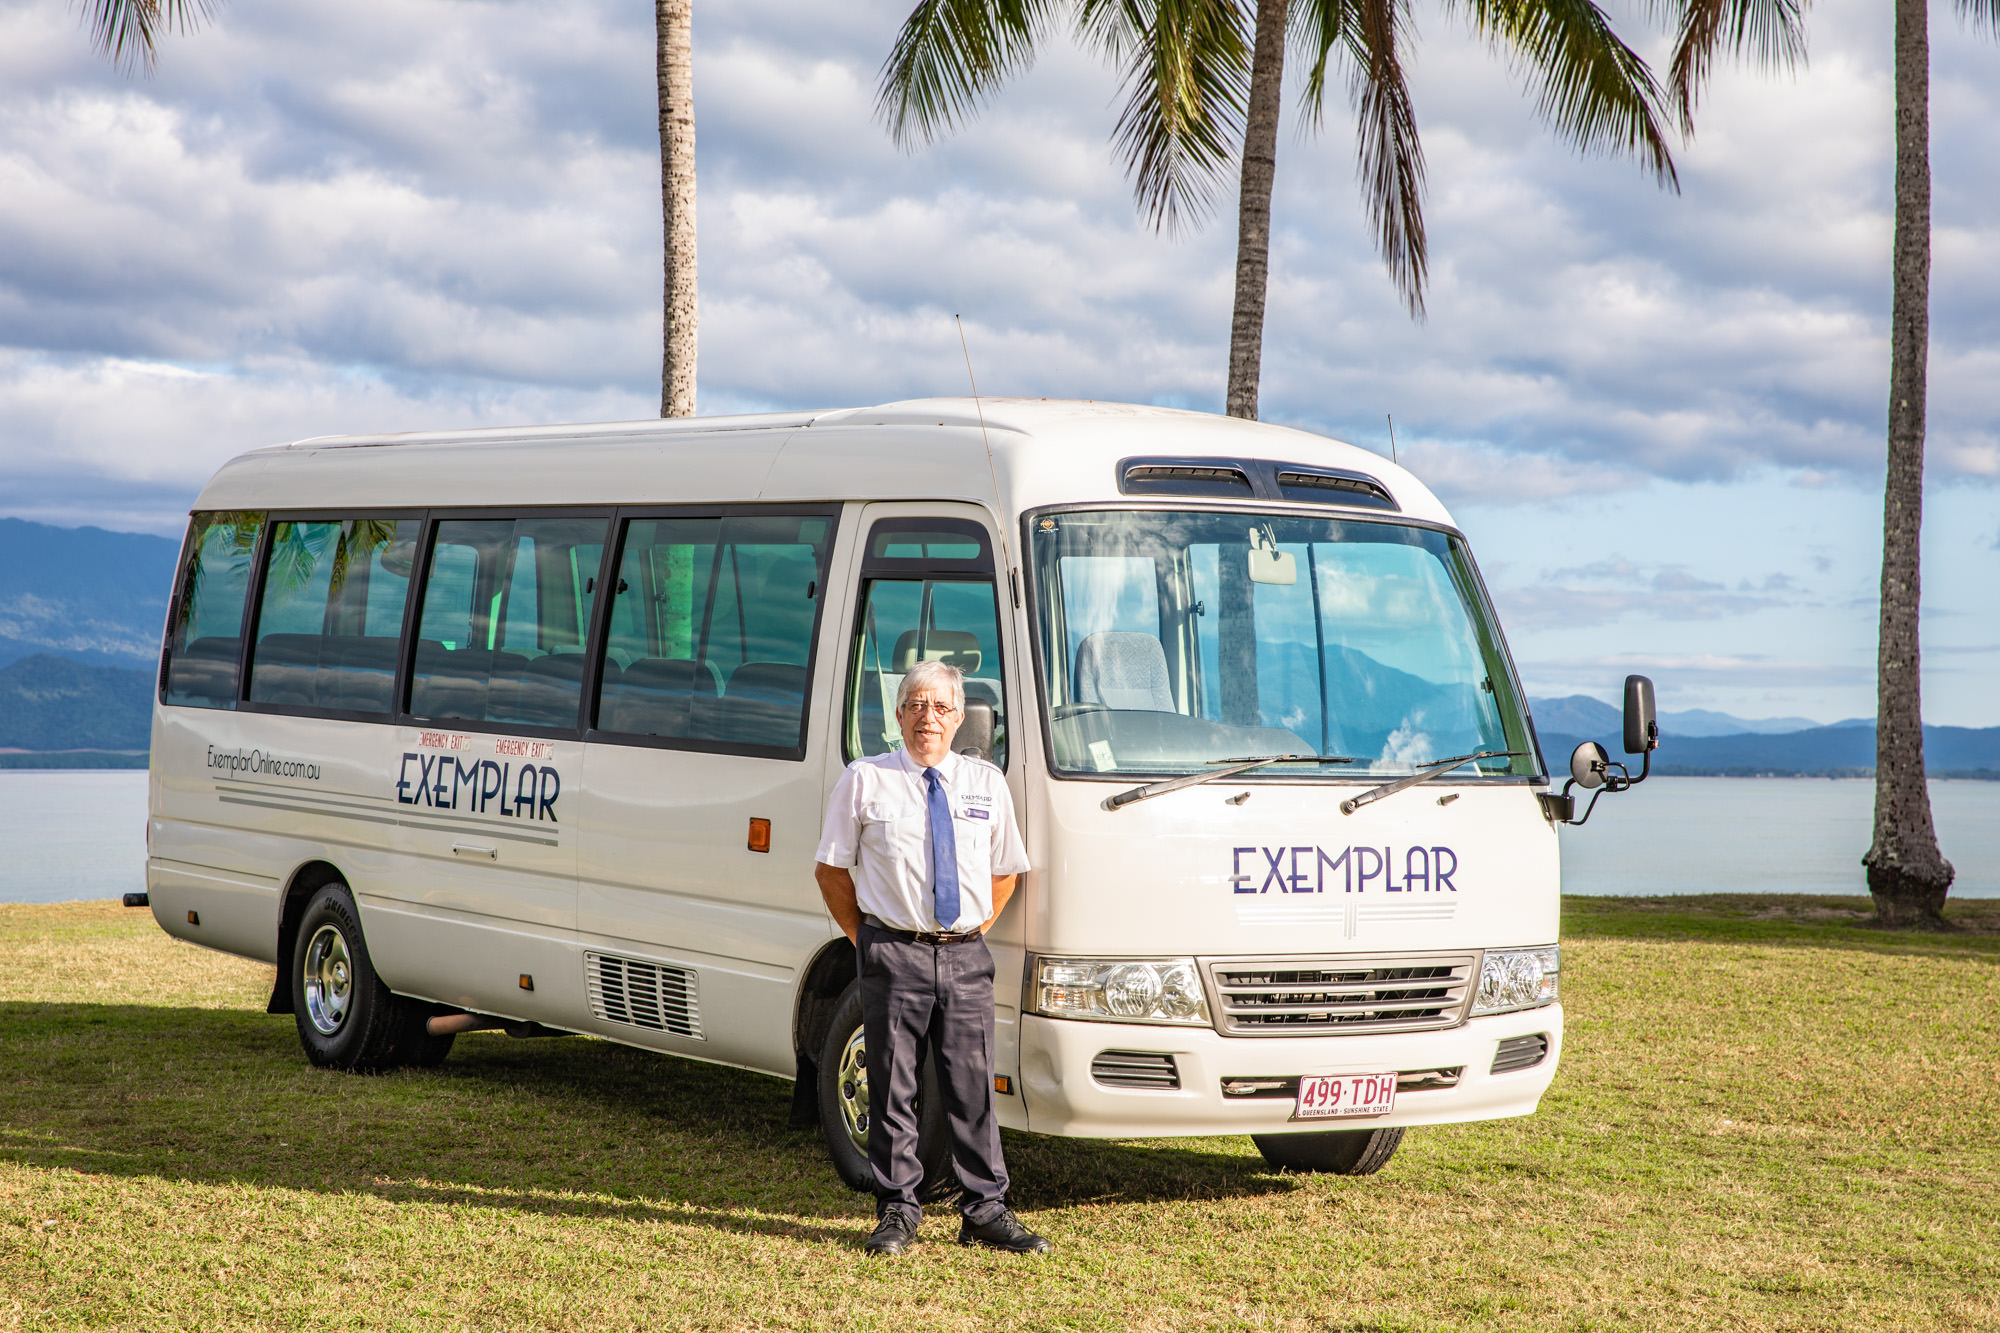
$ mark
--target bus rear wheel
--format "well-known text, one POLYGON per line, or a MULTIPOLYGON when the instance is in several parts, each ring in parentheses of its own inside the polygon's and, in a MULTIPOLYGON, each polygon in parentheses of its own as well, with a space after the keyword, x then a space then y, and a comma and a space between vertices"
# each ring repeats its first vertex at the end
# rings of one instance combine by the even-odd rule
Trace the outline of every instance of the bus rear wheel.
POLYGON ((370 1073, 410 1064, 430 1068, 445 1059, 454 1037, 431 1037, 425 1028, 432 1006, 392 994, 373 971, 354 901, 347 886, 337 881, 322 886, 311 898, 302 917, 291 960, 290 977, 295 1022, 305 1054, 315 1066, 370 1073))
POLYGON ((1292 1171, 1349 1175, 1371 1175, 1381 1170, 1394 1154, 1405 1132, 1402 1128, 1288 1134, 1254 1135, 1252 1139, 1269 1166, 1292 1171))
MULTIPOLYGON (((873 1194, 877 1181, 867 1154, 871 1106, 859 980, 850 984, 837 1003, 818 1062, 820 1128, 837 1172, 849 1189, 873 1194)), ((934 1071, 926 1067, 916 1106, 919 1129, 917 1149, 923 1172, 917 1195, 926 1203, 950 1198, 959 1188, 950 1160, 948 1131, 934 1071)))

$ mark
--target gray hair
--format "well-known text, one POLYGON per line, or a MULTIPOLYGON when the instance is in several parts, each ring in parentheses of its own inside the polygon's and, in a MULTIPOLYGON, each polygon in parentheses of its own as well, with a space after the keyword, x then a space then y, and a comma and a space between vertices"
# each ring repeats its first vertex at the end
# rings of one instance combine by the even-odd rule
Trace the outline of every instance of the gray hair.
POLYGON ((964 711, 963 673, 959 668, 941 660, 925 660, 917 663, 903 676, 898 689, 896 707, 899 713, 912 694, 920 690, 943 690, 949 693, 954 709, 960 713, 964 711))

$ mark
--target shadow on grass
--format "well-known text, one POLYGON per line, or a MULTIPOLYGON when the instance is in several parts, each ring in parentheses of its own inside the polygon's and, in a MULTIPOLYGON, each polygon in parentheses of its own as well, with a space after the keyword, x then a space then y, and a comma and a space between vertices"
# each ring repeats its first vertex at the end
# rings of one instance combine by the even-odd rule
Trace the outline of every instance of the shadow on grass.
MULTIPOLYGON (((846 1191, 832 1170, 817 1132, 788 1129, 789 1082, 586 1039, 516 1041, 493 1033, 461 1038, 441 1069, 364 1077, 313 1069, 300 1052, 290 1019, 228 1010, 0 1002, 0 1161, 100 1175, 375 1196, 387 1201, 520 1210, 579 1218, 652 1218, 749 1234, 859 1243, 873 1200, 846 1191)), ((1236 1197, 1290 1191, 1296 1182, 1270 1174, 1246 1142, 1236 1154, 1192 1145, 1165 1147, 1008 1134, 1007 1149, 1019 1204, 1028 1211, 1092 1202, 1236 1197)))
POLYGON ((1866 895, 1821 895, 1718 893, 1645 897, 1565 896, 1561 901, 1561 934, 1564 939, 1617 939, 1706 942, 1845 949, 1896 955, 1945 956, 1985 956, 2000 962, 2000 899, 1964 899, 1946 902, 1946 930, 1935 932, 1885 930, 1872 924, 1873 904, 1866 895))

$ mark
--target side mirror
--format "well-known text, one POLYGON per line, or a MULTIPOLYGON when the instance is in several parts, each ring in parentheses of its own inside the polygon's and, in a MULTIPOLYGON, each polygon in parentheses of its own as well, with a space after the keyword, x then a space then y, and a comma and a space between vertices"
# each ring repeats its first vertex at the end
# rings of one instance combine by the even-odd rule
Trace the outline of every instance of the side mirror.
POLYGON ((1610 758, 1603 747, 1596 742, 1586 741, 1577 746, 1570 759, 1570 771, 1574 784, 1587 790, 1593 790, 1603 785, 1606 779, 1610 758))
POLYGON ((1657 723, 1653 682, 1643 675, 1629 675, 1625 682, 1623 725, 1623 741, 1626 754, 1646 754, 1658 747, 1660 733, 1657 723))

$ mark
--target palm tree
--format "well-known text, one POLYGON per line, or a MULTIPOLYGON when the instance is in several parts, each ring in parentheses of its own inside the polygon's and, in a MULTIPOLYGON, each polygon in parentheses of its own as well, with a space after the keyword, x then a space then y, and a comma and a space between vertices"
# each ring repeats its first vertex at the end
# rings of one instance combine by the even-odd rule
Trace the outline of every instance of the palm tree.
POLYGON ((93 48, 116 66, 128 72, 139 66, 149 73, 156 67, 156 36, 165 31, 187 32, 213 16, 219 0, 87 0, 85 12, 93 48))
MULTIPOLYGON (((1233 159, 1240 162, 1239 233, 1227 400, 1230 415, 1256 417, 1282 77, 1288 39, 1309 62, 1301 113, 1317 129, 1336 52, 1348 67, 1357 120, 1359 172, 1379 251, 1412 317, 1422 316, 1428 254, 1422 211, 1424 164, 1401 53, 1412 37, 1409 0, 924 0, 910 13, 883 68, 877 105, 894 138, 906 148, 930 142, 956 126, 1009 77, 1029 66, 1038 47, 1066 17, 1079 39, 1122 68, 1127 98, 1113 137, 1142 211, 1157 229, 1170 231, 1204 216, 1233 159)), ((1645 63, 1619 39, 1592 0, 1466 0, 1460 8, 1476 34, 1510 55, 1538 86, 1537 109, 1579 149, 1634 153, 1664 186, 1675 186, 1674 168, 1661 126, 1658 91, 1645 63)))
POLYGON ((695 412, 698 321, 696 247, 696 177, 691 38, 692 0, 656 0, 656 54, 665 258, 663 312, 662 417, 692 416, 695 412))
MULTIPOLYGON (((1884 538, 1879 610, 1876 793, 1872 844, 1862 859, 1880 925, 1936 927, 1955 872, 1938 847, 1927 787, 1921 705, 1920 562, 1931 224, 1928 115, 1928 16, 1926 0, 1895 0, 1895 203, 1884 538)), ((1670 79, 1681 124, 1690 134, 1698 94, 1718 49, 1788 67, 1804 53, 1803 0, 1682 0, 1670 79)), ((1961 18, 2000 34, 2000 0, 1956 0, 1961 18)))

